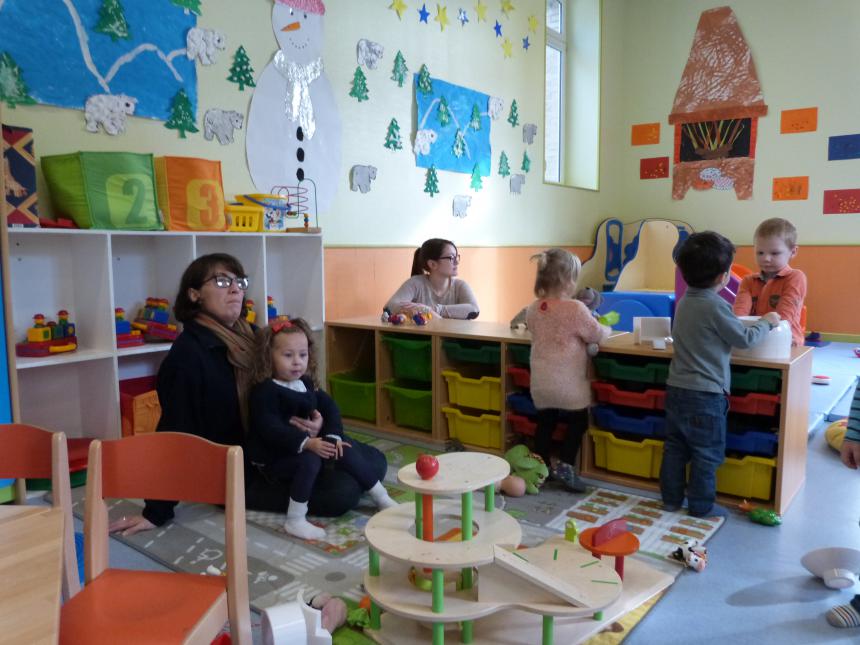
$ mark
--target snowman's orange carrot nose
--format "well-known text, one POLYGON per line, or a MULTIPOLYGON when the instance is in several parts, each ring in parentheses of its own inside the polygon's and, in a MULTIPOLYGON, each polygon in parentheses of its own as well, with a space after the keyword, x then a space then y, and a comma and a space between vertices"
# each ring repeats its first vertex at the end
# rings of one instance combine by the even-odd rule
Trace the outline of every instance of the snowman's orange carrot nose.
POLYGON ((296 22, 291 23, 282 28, 282 31, 287 32, 296 30, 300 29, 300 22, 296 21, 296 22))

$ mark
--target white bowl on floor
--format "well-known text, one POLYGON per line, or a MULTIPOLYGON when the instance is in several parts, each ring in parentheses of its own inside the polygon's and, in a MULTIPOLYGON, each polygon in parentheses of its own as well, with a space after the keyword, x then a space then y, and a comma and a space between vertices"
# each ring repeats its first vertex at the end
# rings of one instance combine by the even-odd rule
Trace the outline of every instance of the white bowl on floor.
POLYGON ((801 560, 801 564, 814 575, 823 579, 825 585, 830 588, 837 589, 846 589, 854 586, 858 580, 858 571, 860 571, 860 550, 836 547, 828 547, 812 551, 804 555, 801 560))

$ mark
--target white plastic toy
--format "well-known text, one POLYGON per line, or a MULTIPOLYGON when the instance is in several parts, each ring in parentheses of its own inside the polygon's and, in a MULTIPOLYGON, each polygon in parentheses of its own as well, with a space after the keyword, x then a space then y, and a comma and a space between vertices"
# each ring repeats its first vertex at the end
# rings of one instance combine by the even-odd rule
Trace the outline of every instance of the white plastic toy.
POLYGON ((829 547, 814 550, 804 555, 801 560, 801 564, 812 574, 822 579, 826 586, 833 589, 846 589, 854 586, 858 580, 858 571, 860 571, 860 551, 851 548, 829 547))
MULTIPOLYGON (((770 330, 763 341, 753 347, 741 350, 736 348, 732 350, 732 355, 746 357, 762 359, 785 359, 790 357, 792 337, 790 325, 787 320, 781 320, 778 326, 770 330)), ((750 326, 759 320, 760 316, 740 316, 745 325, 750 326)))
POLYGON ((303 593, 300 588, 296 601, 275 606, 262 610, 261 631, 263 645, 331 645, 332 641, 331 634, 322 628, 321 620, 323 612, 310 606, 303 598, 303 593))

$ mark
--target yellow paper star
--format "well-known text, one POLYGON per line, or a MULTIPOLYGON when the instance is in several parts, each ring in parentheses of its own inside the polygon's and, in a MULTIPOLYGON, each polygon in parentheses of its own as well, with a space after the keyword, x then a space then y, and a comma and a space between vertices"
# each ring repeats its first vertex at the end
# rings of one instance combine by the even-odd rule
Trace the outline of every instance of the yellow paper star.
POLYGON ((509 13, 515 10, 511 0, 501 0, 501 12, 508 18, 510 18, 509 13))
POLYGON ((438 4, 436 5, 437 11, 437 16, 433 19, 440 24, 440 30, 444 31, 445 27, 449 24, 449 20, 447 16, 447 7, 442 7, 438 4))
POLYGON ((480 0, 478 0, 474 7, 477 17, 478 22, 482 21, 486 21, 487 5, 480 0))
POLYGON ((536 33, 538 24, 537 16, 531 15, 528 19, 529 32, 536 33))
POLYGON ((512 55, 512 44, 510 40, 506 37, 501 45, 504 53, 504 58, 510 58, 512 55))
POLYGON ((399 19, 402 19, 402 14, 407 8, 407 6, 403 0, 393 0, 392 4, 388 8, 394 10, 397 14, 399 19))

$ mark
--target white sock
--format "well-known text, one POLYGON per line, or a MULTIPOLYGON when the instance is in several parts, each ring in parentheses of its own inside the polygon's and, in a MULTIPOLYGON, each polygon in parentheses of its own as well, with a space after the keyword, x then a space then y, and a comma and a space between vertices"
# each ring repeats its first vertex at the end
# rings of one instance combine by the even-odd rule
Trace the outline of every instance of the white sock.
POLYGON ((378 481, 368 492, 373 500, 380 509, 385 509, 397 505, 398 503, 390 497, 387 491, 381 481, 378 481))
POLYGON ((289 502, 288 510, 284 528, 288 534, 307 540, 320 540, 324 539, 326 535, 325 530, 308 522, 306 518, 308 502, 301 503, 296 501, 291 498, 289 502))

